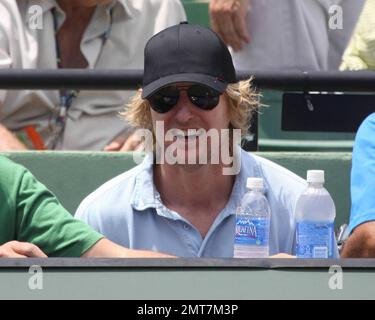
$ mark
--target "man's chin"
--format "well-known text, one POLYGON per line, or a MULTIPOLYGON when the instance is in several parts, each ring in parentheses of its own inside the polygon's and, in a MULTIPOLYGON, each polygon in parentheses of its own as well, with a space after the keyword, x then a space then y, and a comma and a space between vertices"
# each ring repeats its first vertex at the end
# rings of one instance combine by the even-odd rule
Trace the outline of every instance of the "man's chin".
POLYGON ((175 166, 182 169, 187 172, 195 172, 201 169, 207 165, 197 163, 197 164, 180 163, 176 163, 175 166))

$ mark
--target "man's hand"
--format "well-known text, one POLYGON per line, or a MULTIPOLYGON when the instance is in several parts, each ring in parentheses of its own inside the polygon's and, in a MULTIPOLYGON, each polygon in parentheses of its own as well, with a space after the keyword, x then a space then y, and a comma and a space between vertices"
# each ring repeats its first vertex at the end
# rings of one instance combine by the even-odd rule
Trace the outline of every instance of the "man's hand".
POLYGON ((2 125, 0 125, 0 151, 10 151, 23 150, 27 150, 26 146, 18 140, 16 136, 5 127, 2 125))
POLYGON ((129 249, 116 244, 113 242, 103 237, 81 256, 88 258, 95 257, 110 258, 108 257, 117 258, 175 258, 175 257, 167 254, 156 252, 143 250, 139 250, 129 249))
POLYGON ((47 256, 35 245, 31 243, 22 242, 14 241, 10 241, 0 246, 0 258, 26 258, 30 257, 39 258, 47 258, 47 256))
POLYGON ((250 37, 247 29, 246 18, 250 4, 250 0, 211 0, 209 6, 209 10, 211 25, 212 29, 219 35, 228 46, 232 47, 234 51, 242 50, 244 43, 250 43, 250 37))
POLYGON ((356 227, 343 246, 341 258, 375 258, 375 221, 368 221, 356 227))
POLYGON ((280 253, 272 256, 269 257, 272 258, 296 258, 295 256, 284 253, 280 253))
POLYGON ((125 134, 120 136, 116 138, 104 148, 104 151, 117 151, 121 152, 134 151, 143 151, 144 147, 144 144, 137 137, 135 133, 131 133, 129 134, 125 134))

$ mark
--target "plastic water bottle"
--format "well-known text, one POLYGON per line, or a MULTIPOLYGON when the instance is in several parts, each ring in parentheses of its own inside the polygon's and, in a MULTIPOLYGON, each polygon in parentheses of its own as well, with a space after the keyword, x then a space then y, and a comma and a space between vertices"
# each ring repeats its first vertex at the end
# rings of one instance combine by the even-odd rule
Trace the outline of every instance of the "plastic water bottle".
POLYGON ((324 183, 324 171, 320 170, 309 170, 307 173, 308 188, 302 194, 298 200, 296 206, 296 254, 298 258, 330 258, 334 257, 334 243, 335 239, 334 234, 335 205, 328 191, 323 187, 324 183))
POLYGON ((245 193, 236 212, 236 222, 234 248, 234 258, 260 258, 269 256, 269 241, 270 221, 271 215, 268 201, 264 194, 263 178, 247 178, 247 187, 249 191, 245 193))

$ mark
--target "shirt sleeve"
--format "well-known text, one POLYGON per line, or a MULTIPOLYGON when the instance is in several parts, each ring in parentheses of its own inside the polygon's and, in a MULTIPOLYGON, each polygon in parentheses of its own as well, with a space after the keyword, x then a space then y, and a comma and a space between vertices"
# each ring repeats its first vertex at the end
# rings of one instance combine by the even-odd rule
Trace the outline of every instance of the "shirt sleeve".
POLYGON ((44 185, 37 181, 29 171, 25 170, 19 184, 16 203, 16 213, 17 217, 16 221, 16 234, 19 241, 30 242, 36 245, 49 256, 79 257, 96 243, 103 236, 92 229, 86 224, 73 218, 58 201, 57 199, 44 185))
POLYGON ((375 113, 373 113, 365 120, 358 130, 354 146, 353 153, 351 177, 351 196, 352 200, 350 221, 349 226, 349 233, 358 225, 367 221, 375 220, 375 113))

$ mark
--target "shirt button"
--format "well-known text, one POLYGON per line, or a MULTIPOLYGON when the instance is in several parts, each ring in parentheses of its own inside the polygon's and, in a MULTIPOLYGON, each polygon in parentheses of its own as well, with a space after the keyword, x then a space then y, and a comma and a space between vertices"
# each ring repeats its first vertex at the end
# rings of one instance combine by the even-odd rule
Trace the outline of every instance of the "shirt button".
POLYGON ((189 230, 190 228, 190 226, 189 225, 185 223, 183 227, 185 231, 186 230, 189 230))

